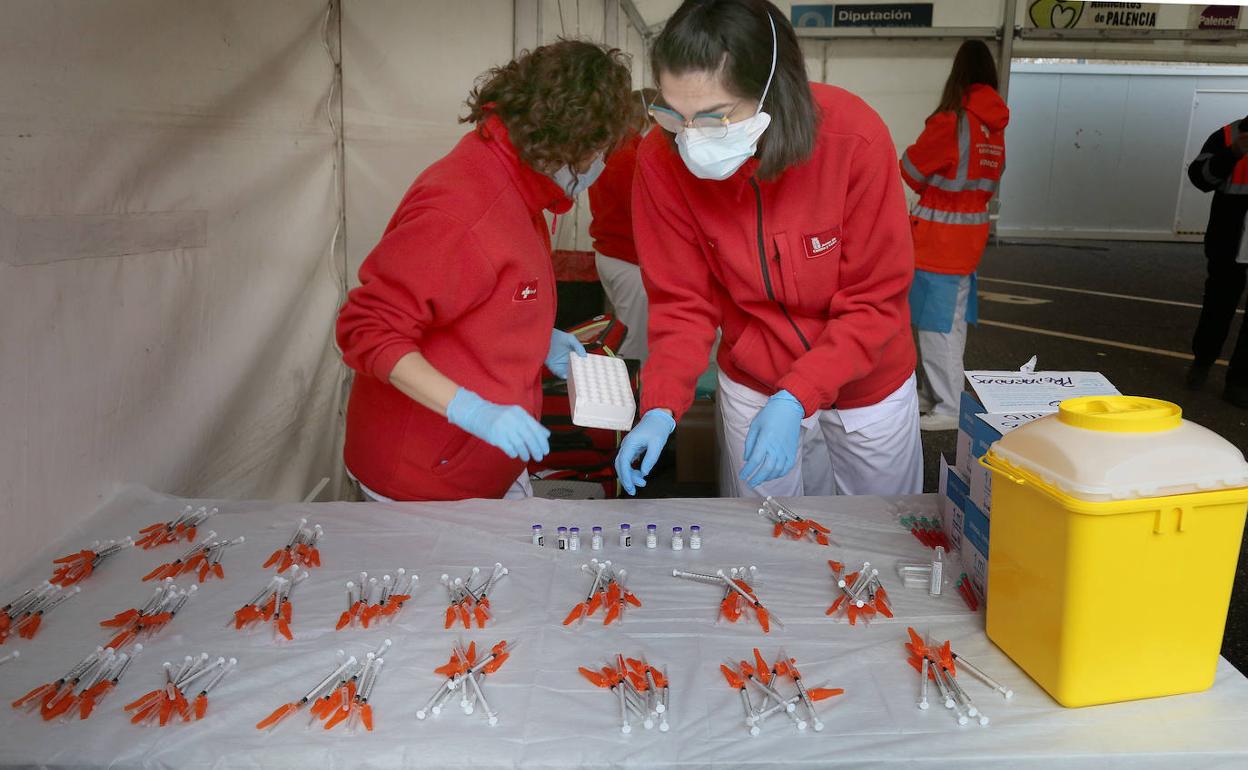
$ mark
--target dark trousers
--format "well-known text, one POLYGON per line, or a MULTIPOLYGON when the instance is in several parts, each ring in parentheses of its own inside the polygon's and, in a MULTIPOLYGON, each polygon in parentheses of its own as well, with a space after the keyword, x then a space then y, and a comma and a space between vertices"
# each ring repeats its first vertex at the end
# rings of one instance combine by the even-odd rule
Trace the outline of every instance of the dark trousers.
MULTIPOLYGON (((1208 273, 1205 285, 1202 309, 1192 344, 1196 364, 1208 366, 1213 364, 1220 356, 1245 288, 1248 266, 1226 258, 1207 261, 1208 273)), ((1248 323, 1241 324, 1227 377, 1227 384, 1248 385, 1248 323)))

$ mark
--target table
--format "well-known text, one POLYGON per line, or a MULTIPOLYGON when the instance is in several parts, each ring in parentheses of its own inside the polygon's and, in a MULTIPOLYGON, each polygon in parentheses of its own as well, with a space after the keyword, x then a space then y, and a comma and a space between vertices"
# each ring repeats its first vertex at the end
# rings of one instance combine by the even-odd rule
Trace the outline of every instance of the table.
POLYGON ((21 641, 22 659, 0 668, 0 765, 75 767, 560 767, 583 766, 776 767, 805 766, 1110 767, 1246 767, 1248 757, 1248 681, 1223 660, 1210 692, 1074 710, 1059 707, 985 638, 981 614, 971 613, 953 590, 938 598, 898 585, 894 562, 930 558, 930 552, 895 523, 899 513, 935 514, 936 498, 803 498, 798 508, 830 526, 841 547, 773 540, 750 500, 556 501, 472 501, 432 504, 322 504, 181 500, 129 485, 119 489, 81 528, 33 559, 20 580, 4 588, 4 601, 49 574, 49 559, 97 540, 125 536, 154 521, 173 518, 185 503, 220 506, 204 528, 248 541, 224 556, 225 580, 206 583, 171 625, 151 640, 119 687, 88 721, 60 725, 8 708, 7 701, 58 675, 108 637, 96 623, 145 599, 151 589, 139 579, 156 564, 176 558, 178 546, 121 554, 83 584, 83 593, 50 614, 34 643, 21 641), (806 680, 845 688, 845 695, 820 704, 825 731, 799 733, 783 720, 769 721, 757 739, 743 728, 739 700, 717 670, 723 660, 747 658, 755 645, 773 660, 782 647, 800 663, 806 680), (395 640, 374 697, 377 727, 372 735, 308 729, 303 711, 266 736, 252 726, 277 706, 302 695, 333 667, 336 648, 363 655, 387 636, 395 640), (960 727, 944 709, 916 710, 917 678, 902 649, 907 624, 953 642, 955 649, 1016 690, 1009 704, 973 681, 965 685, 993 723, 960 727), (606 528, 606 557, 630 571, 630 586, 645 604, 617 625, 562 628, 560 621, 588 588, 579 566, 595 554, 561 552, 529 545, 529 527, 533 523, 606 528), (267 629, 245 634, 225 627, 233 611, 268 581, 263 559, 286 540, 301 515, 323 525, 322 566, 294 593, 294 642, 276 643, 267 629), (161 684, 160 662, 202 652, 239 658, 239 668, 213 695, 207 720, 160 729, 131 726, 121 711, 124 704, 161 684), (577 675, 579 665, 600 666, 618 651, 667 665, 672 679, 672 732, 619 733, 616 701, 577 675), (442 679, 431 670, 446 661, 454 639, 519 643, 511 660, 487 682, 487 694, 501 716, 498 727, 450 708, 434 721, 418 722, 413 715, 442 679), (332 630, 345 604, 343 584, 362 569, 376 575, 401 566, 418 571, 421 589, 392 626, 381 629, 332 630), (745 563, 759 566, 758 595, 786 624, 767 636, 753 623, 714 625, 718 588, 672 579, 672 567, 706 571, 745 563), (896 618, 853 628, 823 616, 834 591, 826 559, 875 563, 892 597, 896 618), (497 621, 482 631, 443 630, 445 595, 437 577, 491 566, 497 559, 512 571, 492 595, 497 621), (660 524, 662 547, 619 549, 614 535, 619 522, 660 524), (673 553, 666 545, 671 525, 702 525, 704 548, 673 553))

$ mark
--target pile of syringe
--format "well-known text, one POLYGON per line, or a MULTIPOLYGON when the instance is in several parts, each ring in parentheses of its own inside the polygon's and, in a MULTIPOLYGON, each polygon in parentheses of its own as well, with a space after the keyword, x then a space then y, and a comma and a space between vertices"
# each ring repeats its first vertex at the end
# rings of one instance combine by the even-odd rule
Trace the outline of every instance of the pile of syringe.
POLYGON ((807 539, 820 545, 827 546, 836 542, 830 538, 830 530, 815 520, 801 516, 770 496, 766 496, 757 511, 759 515, 773 524, 773 537, 778 538, 784 535, 794 540, 802 540, 807 539))
POLYGON ((276 633, 288 640, 294 639, 290 626, 293 610, 291 595, 293 588, 305 580, 309 575, 308 571, 300 572, 296 566, 288 577, 274 576, 262 591, 255 595, 253 599, 235 611, 232 622, 237 630, 255 624, 272 622, 276 633))
POLYGON ((120 541, 111 540, 103 542, 97 541, 90 547, 53 560, 54 572, 49 582, 58 586, 67 587, 74 585, 91 576, 96 568, 107 559, 135 544, 131 538, 126 538, 120 541))
POLYGON ((307 518, 302 518, 298 523, 293 534, 285 546, 274 551, 262 566, 266 568, 276 566, 279 574, 293 567, 308 569, 321 566, 318 544, 323 534, 323 530, 319 524, 309 528, 307 518))
POLYGON ((80 586, 59 587, 50 582, 46 581, 38 586, 27 591, 17 598, 0 608, 0 644, 4 643, 13 632, 23 639, 32 639, 41 627, 43 617, 70 597, 82 591, 80 586))
POLYGON ((114 688, 126 672, 135 655, 142 651, 142 645, 136 645, 131 653, 118 654, 111 648, 99 647, 57 680, 37 686, 11 704, 14 709, 34 711, 37 707, 44 721, 50 721, 59 717, 69 720, 75 712, 81 721, 87 719, 101 700, 114 688))
POLYGON ((615 570, 610 560, 602 562, 595 559, 588 564, 584 564, 581 569, 594 577, 591 587, 584 601, 575 605, 563 621, 563 625, 567 626, 576 621, 583 621, 594 614, 600 608, 605 610, 603 624, 608 625, 621 617, 626 606, 642 607, 641 601, 626 588, 627 571, 623 569, 615 570))
POLYGON ((846 574, 844 565, 840 562, 829 560, 828 562, 837 585, 837 596, 826 611, 826 616, 835 617, 843 616, 847 618, 850 625, 856 625, 858 621, 868 622, 878 613, 888 618, 893 618, 886 591, 879 581, 878 570, 871 567, 870 562, 865 562, 858 571, 846 574))
POLYGON ((504 640, 495 644, 487 655, 478 659, 475 641, 466 647, 457 641, 448 663, 435 669, 435 673, 446 677, 445 681, 439 686, 423 708, 416 712, 416 717, 420 720, 440 715, 446 703, 456 691, 460 692, 460 707, 465 715, 471 715, 479 706, 489 725, 494 726, 498 724, 498 713, 490 704, 485 695, 483 684, 486 677, 498 671, 516 645, 510 645, 504 640))
POLYGON ((224 578, 224 572, 220 563, 223 552, 228 548, 245 543, 245 538, 241 536, 233 540, 221 540, 216 538, 216 532, 210 531, 203 542, 192 546, 175 560, 160 565, 145 575, 141 580, 146 581, 156 579, 172 578, 191 573, 196 574, 200 583, 204 582, 210 577, 224 578))
POLYGON ((672 575, 681 579, 723 587, 723 595, 717 609, 716 622, 723 618, 735 623, 746 613, 746 609, 752 609, 760 626, 765 633, 769 632, 772 623, 784 627, 779 618, 764 606, 756 594, 752 585, 757 581, 757 568, 751 565, 748 569, 744 567, 734 567, 727 573, 721 568, 714 575, 673 569, 672 575), (745 579, 748 574, 749 582, 745 579))
POLYGON ((369 577, 368 572, 361 572, 358 586, 353 580, 346 583, 347 609, 341 614, 336 626, 336 630, 358 625, 367 628, 376 621, 384 619, 393 620, 406 602, 412 598, 419 577, 413 572, 409 576, 406 569, 398 568, 395 577, 385 573, 380 581, 375 577, 369 577))
POLYGON ((153 634, 163 628, 180 612, 187 602, 196 592, 198 588, 195 584, 184 590, 173 584, 172 578, 167 578, 153 593, 146 604, 140 607, 133 607, 117 614, 112 618, 99 622, 100 627, 117 629, 117 635, 106 645, 112 649, 119 650, 135 640, 142 634, 153 634))
POLYGON ((448 592, 448 604, 445 614, 444 627, 448 629, 459 619, 465 629, 470 628, 474 617, 479 628, 484 628, 486 623, 492 616, 489 595, 496 583, 508 574, 509 570, 500 563, 496 563, 489 577, 475 588, 472 583, 481 575, 481 568, 473 566, 467 578, 457 578, 453 580, 446 574, 441 575, 440 580, 448 592))
MULTIPOLYGON (((368 653, 362 663, 355 655, 345 658, 335 669, 299 700, 283 704, 256 725, 258 730, 271 730, 289 716, 311 703, 309 727, 319 719, 324 720, 327 730, 354 716, 352 723, 358 721, 371 731, 373 719, 372 710, 364 693, 371 695, 371 688, 384 661, 383 656, 393 643, 387 638, 377 651, 368 653), (346 710, 346 715, 339 717, 338 713, 346 710)), ((345 651, 339 650, 337 654, 340 660, 345 656, 345 651)))
POLYGON ((774 664, 769 665, 757 647, 753 649, 754 662, 744 660, 722 664, 720 668, 729 686, 738 691, 744 715, 744 723, 752 737, 759 735, 766 720, 781 712, 800 732, 812 725, 815 731, 821 731, 824 727, 814 704, 819 701, 843 694, 844 689, 822 687, 806 688, 795 660, 782 653, 774 664), (788 679, 795 691, 793 695, 786 695, 777 689, 783 679, 788 679), (762 698, 756 708, 750 696, 751 688, 762 698), (798 714, 799 706, 805 713, 805 717, 798 714))
POLYGON ((173 722, 175 717, 185 722, 198 721, 205 717, 208 706, 208 695, 238 663, 236 658, 219 657, 209 663, 210 656, 206 652, 197 657, 187 656, 175 674, 172 663, 164 661, 162 676, 164 682, 161 687, 147 693, 124 707, 132 724, 156 724, 163 727, 173 722), (192 699, 188 701, 187 694, 192 694, 192 699))
POLYGON ((943 547, 947 552, 952 547, 943 530, 940 520, 935 518, 930 519, 926 517, 909 516, 900 518, 900 525, 908 529, 914 537, 924 545, 930 548, 943 547))
POLYGON ((649 730, 657 724, 660 731, 666 732, 671 728, 668 719, 670 712, 670 685, 665 668, 662 672, 642 659, 626 658, 620 653, 613 661, 597 670, 581 666, 578 671, 590 682, 596 686, 610 691, 618 702, 620 731, 624 734, 631 733, 635 722, 640 722, 644 729, 649 730))
POLYGON ((910 640, 904 645, 910 653, 908 663, 920 673, 920 693, 917 707, 922 710, 928 710, 928 681, 934 682, 943 705, 954 714, 960 725, 966 725, 972 719, 976 719, 981 726, 989 725, 989 717, 980 710, 957 681, 957 665, 961 665, 963 669, 1008 700, 1013 697, 1013 691, 1001 684, 974 665, 952 651, 949 639, 936 646, 911 628, 907 628, 910 640))
POLYGON ((208 509, 202 506, 196 509, 189 505, 184 507, 179 516, 171 521, 154 523, 140 530, 135 544, 145 550, 182 540, 192 543, 195 539, 198 527, 211 516, 218 512, 217 508, 208 509))
POLYGON ((360 724, 370 733, 374 727, 373 710, 370 701, 385 660, 380 655, 389 645, 388 639, 379 653, 369 653, 364 663, 348 677, 340 677, 339 685, 322 696, 310 709, 312 719, 309 726, 319 719, 323 724, 323 729, 328 730, 345 723, 349 732, 354 733, 360 724))

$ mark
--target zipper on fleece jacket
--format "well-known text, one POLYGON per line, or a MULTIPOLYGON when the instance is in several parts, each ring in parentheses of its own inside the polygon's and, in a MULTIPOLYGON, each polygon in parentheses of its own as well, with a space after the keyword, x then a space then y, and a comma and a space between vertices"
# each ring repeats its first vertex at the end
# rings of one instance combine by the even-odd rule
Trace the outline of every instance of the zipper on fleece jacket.
POLYGON ((760 188, 755 178, 751 177, 749 182, 753 189, 756 203, 757 223, 757 239, 761 273, 767 295, 770 300, 776 303, 796 334, 806 351, 812 350, 810 344, 792 318, 784 304, 777 300, 771 281, 764 239, 763 208, 760 188))

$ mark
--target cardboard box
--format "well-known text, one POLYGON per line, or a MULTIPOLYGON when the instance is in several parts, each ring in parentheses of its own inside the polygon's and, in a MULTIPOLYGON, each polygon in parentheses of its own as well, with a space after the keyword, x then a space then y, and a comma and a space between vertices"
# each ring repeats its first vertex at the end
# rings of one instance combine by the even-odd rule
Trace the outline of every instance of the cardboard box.
POLYGON ((953 550, 961 550, 963 546, 964 514, 968 500, 969 488, 968 483, 953 466, 949 466, 942 455, 941 459, 940 504, 943 530, 953 550))
POLYGON ((985 596, 992 494, 992 474, 978 462, 1002 436, 1032 421, 1055 413, 1061 401, 1074 397, 1094 395, 1119 395, 1119 391, 1102 374, 1095 372, 1038 372, 1025 370, 1015 371, 967 371, 966 376, 974 392, 964 392, 960 403, 956 466, 949 474, 948 487, 942 498, 942 513, 947 500, 949 514, 945 521, 946 533, 959 550, 964 569, 981 596, 985 596))
POLYGON ((678 424, 675 433, 677 482, 682 483, 693 483, 714 484, 718 483, 718 466, 717 419, 715 402, 710 400, 695 400, 678 424))
POLYGON ((990 520, 974 503, 967 500, 964 512, 964 528, 963 547, 961 551, 962 562, 968 576, 981 596, 987 596, 987 568, 990 520))
POLYGON ((1067 398, 1091 395, 1119 395, 1118 390, 1102 374, 1095 372, 967 371, 966 376, 975 393, 963 392, 960 404, 956 468, 969 485, 969 499, 986 517, 991 515, 991 474, 977 462, 988 450, 994 442, 1010 431, 1036 419, 1056 412, 1059 404, 1067 398))
POLYGON ((974 394, 968 391, 963 391, 960 402, 957 440, 956 449, 955 466, 963 478, 969 478, 973 443, 975 432, 975 421, 976 415, 982 413, 984 409, 974 394))
POLYGON ((992 444, 1006 434, 1019 427, 1049 414, 1045 412, 1020 412, 1005 414, 977 414, 974 419, 974 433, 971 444, 972 462, 968 476, 970 501, 987 516, 991 516, 992 475, 978 460, 985 455, 992 444))
POLYGON ((570 479, 552 479, 532 478, 531 483, 535 498, 559 500, 597 500, 606 498, 606 493, 602 483, 570 479))

